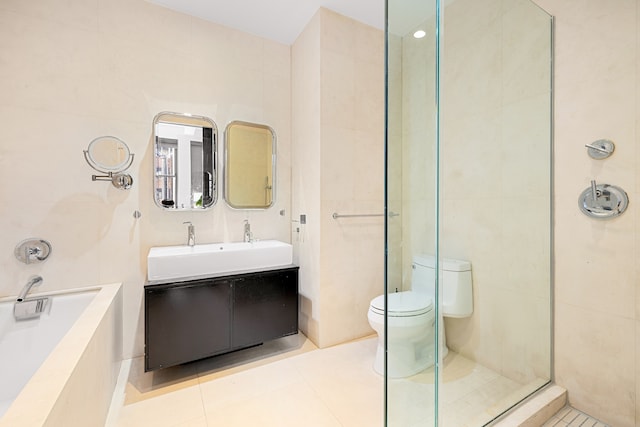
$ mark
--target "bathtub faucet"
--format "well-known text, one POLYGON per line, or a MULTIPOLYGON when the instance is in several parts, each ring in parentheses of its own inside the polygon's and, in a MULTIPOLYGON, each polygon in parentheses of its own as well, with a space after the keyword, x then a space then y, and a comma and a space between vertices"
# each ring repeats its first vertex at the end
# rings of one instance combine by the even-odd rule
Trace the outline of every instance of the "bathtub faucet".
POLYGON ((32 276, 23 288, 17 298, 17 302, 22 302, 30 291, 33 286, 36 286, 43 282, 43 278, 40 276, 32 276))
POLYGON ((40 317, 40 316, 46 309, 49 304, 49 297, 32 298, 26 299, 27 295, 33 286, 37 286, 43 282, 43 278, 40 276, 32 276, 19 294, 13 308, 14 318, 18 321, 31 319, 40 317))

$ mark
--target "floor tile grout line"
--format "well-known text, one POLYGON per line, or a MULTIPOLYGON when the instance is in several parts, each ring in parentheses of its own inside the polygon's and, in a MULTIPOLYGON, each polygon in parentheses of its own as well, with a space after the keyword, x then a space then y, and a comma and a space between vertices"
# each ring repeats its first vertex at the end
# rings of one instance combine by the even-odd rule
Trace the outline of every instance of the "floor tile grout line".
POLYGON ((319 392, 313 385, 305 375, 296 362, 292 361, 293 368, 295 369, 302 380, 313 392, 317 398, 340 426, 344 427, 344 425, 337 415, 327 402, 323 399, 319 392))
POLYGON ((202 384, 199 380, 200 378, 198 377, 198 382, 197 382, 200 398, 201 403, 205 421, 206 425, 209 426, 209 421, 208 419, 206 407, 204 395, 202 388, 202 384))
POLYGON ((559 420, 550 427, 557 426, 559 422, 564 422, 567 427, 594 427, 600 425, 604 427, 611 427, 588 414, 581 411, 567 404, 567 405, 556 413, 552 418, 553 419, 559 420), (580 422, 579 417, 585 417, 580 422), (579 420, 579 424, 575 423, 579 420))

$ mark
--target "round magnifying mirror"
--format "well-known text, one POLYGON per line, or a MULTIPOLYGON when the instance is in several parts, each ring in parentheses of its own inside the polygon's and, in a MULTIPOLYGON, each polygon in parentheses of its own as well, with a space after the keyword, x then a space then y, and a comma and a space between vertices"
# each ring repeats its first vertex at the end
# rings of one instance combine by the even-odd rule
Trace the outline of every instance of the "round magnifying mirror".
POLYGON ((102 136, 95 139, 90 142, 87 150, 85 151, 87 160, 91 167, 101 172, 121 172, 127 169, 131 165, 132 157, 129 148, 125 142, 118 138, 113 136, 102 136))

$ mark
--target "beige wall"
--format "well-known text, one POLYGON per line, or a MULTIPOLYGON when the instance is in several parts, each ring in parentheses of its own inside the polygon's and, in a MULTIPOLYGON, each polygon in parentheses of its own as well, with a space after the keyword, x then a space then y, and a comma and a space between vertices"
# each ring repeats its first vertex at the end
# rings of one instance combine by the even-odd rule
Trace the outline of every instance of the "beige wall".
POLYGON ((301 266, 299 274, 299 326, 301 331, 315 343, 319 343, 320 333, 320 299, 321 295, 320 280, 321 270, 320 261, 321 229, 320 213, 321 207, 321 175, 320 164, 321 142, 320 119, 321 93, 321 57, 320 42, 321 14, 317 13, 291 47, 292 77, 292 136, 296 143, 293 147, 292 158, 292 218, 299 220, 301 214, 307 215, 307 223, 293 222, 294 262, 301 266))
POLYGON ((458 0, 445 9, 441 91, 441 160, 440 253, 444 257, 465 259, 471 261, 473 272, 474 314, 463 319, 445 319, 448 343, 451 348, 522 384, 550 377, 550 170, 550 130, 551 102, 550 89, 551 25, 549 16, 527 0, 458 0))
POLYGON ((290 47, 164 9, 141 0, 104 0, 68 3, 62 7, 55 1, 40 0, 31 2, 0 1, 0 110, 2 137, 0 144, 0 193, 5 201, 0 208, 0 296, 16 295, 32 273, 44 276, 43 291, 101 283, 123 282, 125 357, 142 354, 143 317, 142 296, 146 273, 146 256, 150 246, 184 244, 186 240, 186 220, 194 223, 197 243, 242 240, 242 219, 249 218, 256 238, 290 241, 290 182, 291 124, 290 47), (211 117, 218 125, 220 138, 227 123, 235 119, 269 124, 278 136, 278 199, 272 209, 262 212, 233 211, 221 200, 208 212, 185 213, 163 212, 152 201, 151 125, 154 115, 162 111, 187 112, 211 117), (106 182, 91 182, 92 171, 81 154, 91 140, 102 135, 114 135, 124 139, 136 155, 131 170, 135 185, 128 191, 119 191, 106 182), (12 256, 15 245, 29 236, 47 239, 54 245, 51 257, 40 265, 23 265, 12 256), (143 214, 137 221, 132 215, 137 209, 143 214))
MULTIPOLYGON (((635 426, 640 418, 640 295, 637 291, 640 217, 634 203, 640 195, 640 152, 637 147, 640 54, 637 47, 640 40, 640 8, 635 0, 618 0, 606 3, 594 0, 535 0, 537 4, 556 17, 555 25, 554 104, 554 229, 555 309, 554 348, 555 381, 569 390, 569 399, 572 405, 614 426, 635 426), (577 196, 588 186, 591 179, 622 186, 630 196, 630 207, 624 215, 611 221, 598 221, 587 218, 577 208, 577 196), (583 144, 607 137, 616 142, 616 152, 608 160, 596 161, 589 158, 583 144)), ((490 355, 490 349, 484 342, 494 345, 505 331, 511 335, 519 330, 505 321, 500 310, 494 316, 484 303, 495 298, 502 285, 496 286, 493 293, 477 292, 480 284, 492 285, 482 281, 483 267, 478 261, 483 253, 468 255, 474 265, 476 316, 487 314, 490 330, 482 334, 475 320, 446 320, 451 346, 464 351, 472 350, 464 341, 470 338, 476 342, 476 354, 483 357, 490 355)), ((465 2, 458 0, 445 9, 445 56, 458 42, 449 21, 458 12, 472 20, 465 27, 469 33, 475 32, 478 45, 495 36, 495 30, 478 28, 489 20, 496 19, 503 6, 514 1, 465 2)), ((465 120, 475 121, 476 134, 487 134, 489 118, 468 111, 465 120)), ((478 75, 473 86, 466 88, 471 96, 491 82, 491 75, 478 75)), ((454 241, 445 249, 455 256, 466 257, 465 250, 454 241)), ((491 235, 482 236, 482 230, 491 228, 475 226, 475 239, 493 239, 491 235)), ((480 165, 493 161, 474 151, 480 165)), ((527 229, 509 227, 514 235, 527 229)), ((508 29, 509 21, 500 22, 500 29, 508 29)), ((445 112, 449 98, 445 91, 443 98, 445 112)), ((444 206, 456 203, 445 196, 444 206)), ((456 67, 451 71, 465 73, 464 67, 456 67)), ((520 50, 523 55, 530 56, 531 50, 520 50)), ((520 342, 530 336, 514 337, 520 342)), ((497 344, 509 351, 505 343, 497 344)))
MULTIPOLYGON (((308 299, 302 310, 311 323, 320 319, 319 301, 347 301, 361 331, 365 332, 367 297, 354 302, 356 286, 365 286, 372 295, 381 292, 381 281, 354 273, 365 266, 353 262, 324 268, 341 272, 342 280, 320 278, 320 257, 329 252, 341 259, 367 249, 368 222, 336 223, 329 217, 332 211, 380 210, 382 201, 370 194, 356 203, 339 190, 321 194, 319 156, 355 155, 342 147, 348 139, 362 142, 358 152, 373 152, 362 141, 382 132, 350 127, 346 119, 332 130, 331 113, 345 111, 320 94, 322 74, 318 15, 304 33, 312 32, 314 51, 303 61, 308 80, 297 84, 294 47, 294 77, 290 79, 288 47, 163 9, 143 1, 105 0, 67 4, 62 8, 54 1, 6 1, 0 2, 0 113, 3 139, 0 145, 0 192, 5 202, 0 208, 0 295, 16 295, 31 274, 43 274, 42 291, 117 281, 124 282, 125 356, 141 354, 141 307, 147 249, 155 245, 182 244, 186 234, 182 221, 194 221, 199 242, 239 240, 242 236, 242 219, 248 216, 257 237, 289 240, 291 92, 300 114, 293 112, 296 143, 305 148, 295 152, 296 163, 304 161, 306 173, 294 176, 297 198, 294 215, 307 212, 310 220, 300 235, 308 252, 299 247, 298 258, 311 285, 300 290, 308 299), (278 201, 271 211, 246 213, 231 211, 221 201, 210 211, 202 213, 165 213, 154 207, 151 197, 151 119, 162 110, 183 111, 212 117, 221 129, 231 120, 250 120, 271 125, 278 134, 278 201), (94 137, 113 133, 127 141, 136 156, 131 172, 135 181, 132 191, 120 192, 106 183, 93 183, 81 152, 94 137), (53 256, 44 264, 25 266, 12 257, 17 242, 34 235, 52 241, 53 256), (343 145, 321 148, 320 141, 342 141, 343 145), (137 222, 131 214, 139 209, 143 216, 137 222), (333 244, 322 246, 319 237, 326 239, 333 244), (315 119, 325 105, 323 120, 315 119)), ((639 220, 634 201, 640 197, 640 153, 637 149, 639 8, 634 0, 599 1, 593 0, 536 1, 556 18, 555 113, 555 250, 556 288, 555 365, 556 381, 569 389, 570 403, 615 426, 634 426, 639 406, 640 302, 636 293, 639 220), (604 222, 587 219, 578 211, 576 199, 592 178, 624 187, 631 199, 629 211, 616 220, 604 222), (599 163, 588 158, 582 144, 605 137, 616 141, 616 154, 599 163)), ((366 64, 366 57, 352 56, 347 71, 380 69, 381 64, 366 64)), ((347 59, 352 43, 337 44, 333 59, 347 59)), ((365 191, 381 185, 382 174, 373 174, 380 179, 358 178, 365 191)), ((364 96, 359 72, 346 91, 364 96)), ((373 231, 372 253, 374 258, 382 247, 373 231)), ((330 331, 344 327, 348 318, 327 325, 330 331)), ((345 186, 345 193, 361 194, 361 187, 345 186)), ((344 338, 340 332, 326 342, 344 338)), ((334 78, 336 85, 346 80, 334 78)))
POLYGON ((296 252, 301 268, 301 291, 302 298, 301 329, 319 345, 323 347, 343 342, 372 333, 366 318, 370 300, 383 292, 383 218, 347 218, 334 220, 331 213, 382 213, 383 205, 384 162, 383 137, 384 115, 383 32, 325 9, 320 9, 292 47, 294 161, 293 166, 293 216, 307 214, 307 225, 300 225, 301 233, 293 233, 296 252))
POLYGON ((637 0, 621 0, 603 2, 594 0, 536 1, 556 18, 555 63, 555 323, 555 381, 568 389, 571 404, 611 425, 625 427, 636 426, 640 421, 640 295, 638 285, 640 212, 637 207, 640 199, 640 153, 638 146, 639 54, 638 50, 640 13, 637 0), (598 221, 587 218, 576 207, 578 195, 588 186, 591 179, 620 186, 629 194, 630 208, 619 218, 608 221, 598 221), (615 140, 616 148, 612 157, 601 161, 592 160, 582 145, 601 138, 615 140))
MULTIPOLYGON (((441 257, 470 260, 473 271, 474 312, 470 317, 461 319, 445 318, 448 347, 522 384, 550 377, 550 142, 550 46, 550 19, 529 1, 475 0, 457 0, 444 10, 444 46, 441 59, 440 153, 439 253, 441 257)), ((402 235, 404 288, 410 288, 411 258, 414 254, 435 254, 436 172, 435 62, 434 17, 419 27, 430 36, 416 40, 411 32, 403 38, 402 49, 402 137, 403 153, 402 164, 403 198, 402 235)))

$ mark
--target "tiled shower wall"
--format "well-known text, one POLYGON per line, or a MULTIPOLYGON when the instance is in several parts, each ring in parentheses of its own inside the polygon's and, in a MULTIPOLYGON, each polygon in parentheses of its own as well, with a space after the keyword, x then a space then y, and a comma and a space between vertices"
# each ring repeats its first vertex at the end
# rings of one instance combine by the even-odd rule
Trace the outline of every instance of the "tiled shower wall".
MULTIPOLYGON (((635 206, 640 197, 640 151, 638 147, 640 80, 639 68, 640 6, 636 0, 618 0, 607 3, 595 0, 535 0, 537 4, 555 17, 554 64, 554 239, 555 323, 554 358, 556 383, 568 389, 570 404, 611 425, 631 427, 640 423, 640 294, 638 290, 640 243, 640 212, 635 206), (584 216, 577 208, 578 195, 589 185, 591 179, 621 186, 630 196, 630 207, 624 215, 612 221, 595 221, 584 216), (617 150, 610 159, 596 161, 589 158, 583 145, 602 138, 615 140, 617 150)), ((494 14, 506 4, 519 3, 508 0, 489 0, 484 2, 474 2, 461 12, 473 17, 473 25, 480 23, 487 14, 494 14)), ((453 345, 462 348, 466 327, 464 321, 448 322, 453 345)), ((489 349, 478 339, 482 353, 489 354, 489 349)), ((452 253, 462 258, 465 254, 451 246, 452 253)), ((484 84, 488 80, 478 75, 477 84, 484 84)), ((449 8, 464 5, 461 1, 450 4, 449 8)), ((496 318, 497 329, 503 328, 496 318)), ((445 43, 449 36, 445 27, 445 43)), ((491 35, 479 33, 482 38, 491 35)), ((530 55, 528 49, 521 54, 530 55)))
POLYGON ((457 0, 445 8, 441 90, 442 107, 441 178, 442 196, 440 209, 441 227, 440 244, 442 257, 469 259, 473 272, 474 312, 470 318, 445 318, 448 343, 454 350, 522 384, 550 377, 550 206, 551 24, 549 16, 527 0, 457 0))
POLYGON ((603 2, 596 0, 535 0, 539 5, 555 16, 555 189, 555 367, 556 383, 567 388, 570 404, 610 425, 632 427, 640 423, 640 295, 638 291, 640 244, 639 236, 640 224, 640 154, 638 137, 640 64, 639 47, 640 4, 634 0, 603 2), (577 197, 589 184, 591 179, 620 186, 629 194, 630 202, 628 211, 618 218, 608 221, 598 221, 585 217, 577 208, 577 197), (583 145, 602 138, 612 139, 616 145, 614 156, 598 162, 588 157, 583 145))
MULTIPOLYGON (((439 241, 441 257, 469 260, 473 270, 474 313, 466 319, 445 319, 447 343, 450 348, 509 378, 524 384, 539 378, 548 379, 550 374, 550 225, 549 221, 550 131, 550 19, 529 2, 493 0, 477 1, 458 0, 445 7, 440 88, 440 172, 439 241)), ((402 39, 402 123, 403 265, 405 288, 410 286, 412 255, 422 253, 433 254, 435 246, 435 69, 434 17, 420 26, 429 36, 416 40, 411 32, 402 39)))

